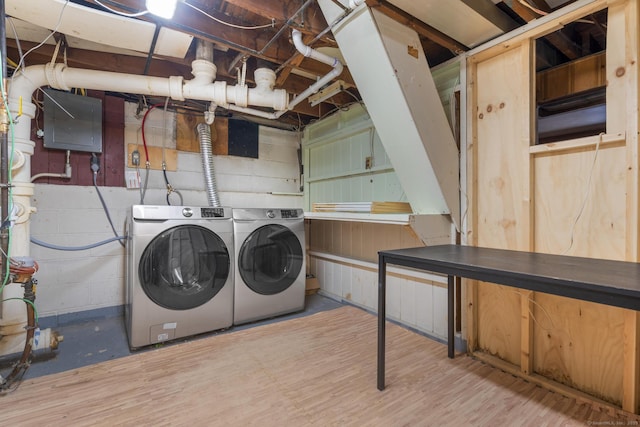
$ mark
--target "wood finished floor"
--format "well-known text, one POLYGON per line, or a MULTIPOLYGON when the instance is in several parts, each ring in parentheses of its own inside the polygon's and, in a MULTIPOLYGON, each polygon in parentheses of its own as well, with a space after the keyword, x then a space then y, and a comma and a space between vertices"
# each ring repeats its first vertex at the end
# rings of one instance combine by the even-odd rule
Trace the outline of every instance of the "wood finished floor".
POLYGON ((459 356, 453 360, 446 358, 446 346, 393 324, 387 326, 387 388, 383 393, 376 390, 376 317, 357 308, 343 307, 305 317, 206 338, 26 381, 13 393, 0 398, 0 425, 18 426, 384 426, 521 426, 640 425, 640 417, 618 411, 601 412, 594 407, 546 390, 466 356, 459 356))

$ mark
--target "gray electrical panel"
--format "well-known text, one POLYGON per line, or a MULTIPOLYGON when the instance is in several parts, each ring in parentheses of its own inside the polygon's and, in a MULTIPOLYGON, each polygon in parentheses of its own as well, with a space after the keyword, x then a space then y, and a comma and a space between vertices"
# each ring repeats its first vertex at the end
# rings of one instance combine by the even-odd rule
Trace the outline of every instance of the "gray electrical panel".
POLYGON ((100 99, 49 89, 44 89, 44 147, 48 148, 97 153, 102 153, 102 103, 100 99))

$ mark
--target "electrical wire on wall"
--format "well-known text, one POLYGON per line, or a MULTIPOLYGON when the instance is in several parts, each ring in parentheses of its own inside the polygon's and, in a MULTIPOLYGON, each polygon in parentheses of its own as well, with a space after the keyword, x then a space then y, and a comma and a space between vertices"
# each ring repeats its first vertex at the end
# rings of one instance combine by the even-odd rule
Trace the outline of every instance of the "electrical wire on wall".
POLYGON ((138 17, 143 16, 149 13, 149 11, 148 10, 144 10, 136 13, 128 13, 117 10, 110 7, 103 3, 99 0, 94 0, 94 2, 100 6, 108 11, 124 17, 138 17))
POLYGON ((166 117, 167 109, 169 98, 166 98, 164 106, 163 115, 163 127, 162 150, 162 169, 167 191, 166 199, 167 205, 171 205, 170 198, 171 194, 175 193, 179 198, 179 205, 183 205, 183 199, 181 193, 173 188, 169 181, 167 174, 166 167, 166 154, 165 150, 166 130, 167 129, 166 122, 166 117))
POLYGON ((145 178, 144 189, 141 199, 141 204, 143 204, 146 187, 148 180, 148 171, 150 168, 150 164, 146 133, 145 129, 148 117, 151 111, 158 107, 163 106, 163 125, 162 148, 162 163, 161 165, 166 188, 167 191, 166 198, 167 205, 171 205, 170 195, 175 194, 179 197, 179 205, 183 205, 183 199, 181 193, 172 186, 167 175, 166 164, 165 139, 166 135, 166 115, 168 107, 169 99, 168 97, 163 104, 154 104, 147 110, 143 116, 141 124, 141 132, 144 150, 146 159, 147 175, 145 178))
POLYGON ((81 246, 62 246, 44 242, 33 237, 30 237, 30 241, 35 244, 49 249, 65 251, 77 251, 86 250, 110 243, 115 241, 119 242, 121 246, 125 247, 123 240, 126 240, 126 236, 122 236, 118 235, 109 212, 108 208, 97 184, 97 175, 100 169, 100 162, 98 156, 94 153, 91 154, 90 165, 93 175, 93 184, 109 223, 114 234, 114 238, 107 239, 102 241, 81 246))
POLYGON ((595 151, 589 174, 584 196, 579 210, 575 218, 570 231, 570 239, 569 246, 562 253, 563 256, 568 253, 572 248, 574 243, 575 229, 583 213, 590 195, 591 189, 591 185, 601 143, 604 135, 604 133, 600 133, 595 147, 595 151))
MULTIPOLYGON (((97 174, 100 169, 100 164, 98 156, 93 152, 90 161, 91 169, 93 173, 93 184, 96 191, 98 195, 103 208, 113 232, 115 237, 118 238, 120 237, 117 232, 114 225, 110 215, 108 209, 97 184, 97 174)), ((124 242, 119 238, 118 241, 122 247, 126 247, 125 246, 124 242)))
MULTIPOLYGON (((27 51, 24 55, 21 55, 13 76, 15 76, 20 69, 25 66, 25 59, 27 55, 43 46, 48 40, 56 34, 59 27, 60 27, 65 10, 70 1, 71 0, 65 0, 64 4, 61 10, 56 24, 50 34, 41 42, 27 51)), ((16 41, 19 46, 19 40, 16 33, 16 41)))
POLYGON ((262 25, 254 26, 243 26, 229 23, 213 16, 209 14, 203 10, 189 3, 185 0, 183 3, 188 6, 207 17, 211 19, 220 24, 234 28, 244 30, 257 30, 267 28, 275 28, 275 19, 272 18, 271 23, 262 25))

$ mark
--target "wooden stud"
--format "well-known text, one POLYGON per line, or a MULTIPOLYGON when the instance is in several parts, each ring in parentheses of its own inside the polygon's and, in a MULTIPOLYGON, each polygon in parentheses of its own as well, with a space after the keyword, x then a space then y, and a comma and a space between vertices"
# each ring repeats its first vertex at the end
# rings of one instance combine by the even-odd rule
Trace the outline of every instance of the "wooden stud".
POLYGON ((534 325, 531 314, 533 311, 533 304, 534 292, 522 290, 520 290, 521 300, 521 311, 522 315, 521 322, 521 347, 520 370, 525 374, 533 373, 533 327, 534 325))
MULTIPOLYGON (((640 151, 638 147, 638 96, 640 96, 640 88, 638 82, 638 35, 640 31, 640 9, 637 1, 628 1, 622 11, 620 7, 610 8, 610 14, 616 11, 624 16, 624 32, 620 35, 620 29, 615 29, 616 33, 624 42, 624 61, 625 73, 623 86, 616 85, 620 90, 614 95, 622 98, 612 98, 624 105, 624 120, 627 139, 626 168, 627 173, 626 182, 627 195, 626 200, 626 260, 640 261, 640 191, 640 151)), ((640 312, 625 310, 624 315, 623 351, 623 386, 622 408, 633 413, 640 413, 640 312)), ((609 53, 609 40, 606 47, 609 53)), ((612 31, 609 24, 607 32, 612 31)), ((609 110, 609 96, 607 106, 609 110)), ((607 115, 607 125, 609 119, 607 115)))

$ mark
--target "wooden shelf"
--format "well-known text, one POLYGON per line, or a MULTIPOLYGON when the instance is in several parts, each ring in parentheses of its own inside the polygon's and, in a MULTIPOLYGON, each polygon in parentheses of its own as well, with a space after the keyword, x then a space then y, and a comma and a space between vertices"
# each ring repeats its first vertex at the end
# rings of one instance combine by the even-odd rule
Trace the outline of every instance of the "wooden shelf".
POLYGON ((542 144, 529 147, 529 153, 533 155, 556 152, 563 152, 572 150, 599 146, 600 149, 606 146, 622 144, 625 142, 625 133, 613 133, 609 134, 598 135, 557 142, 542 144))
POLYGON ((410 221, 414 214, 378 214, 358 213, 336 212, 305 212, 303 217, 310 219, 344 221, 350 221, 376 223, 380 223, 406 225, 410 224, 410 221))

